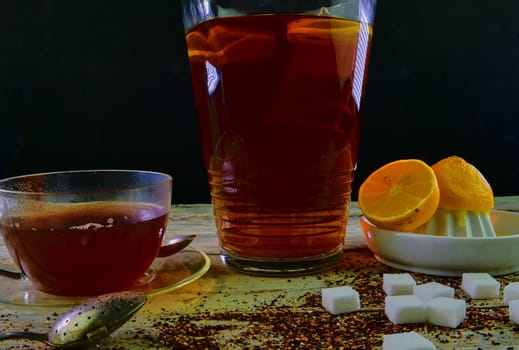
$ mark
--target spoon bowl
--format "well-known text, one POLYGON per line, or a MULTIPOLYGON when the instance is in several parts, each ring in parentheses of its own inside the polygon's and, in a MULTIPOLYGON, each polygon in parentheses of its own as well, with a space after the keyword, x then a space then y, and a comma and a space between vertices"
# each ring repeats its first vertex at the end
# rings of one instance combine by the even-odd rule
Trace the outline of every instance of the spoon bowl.
POLYGON ((132 318, 134 314, 143 307, 147 300, 147 296, 143 293, 129 292, 118 292, 98 296, 87 300, 61 315, 48 333, 40 333, 25 331, 4 333, 0 333, 0 340, 17 339, 26 339, 39 341, 60 349, 78 348, 94 344, 105 338, 115 331, 132 318))

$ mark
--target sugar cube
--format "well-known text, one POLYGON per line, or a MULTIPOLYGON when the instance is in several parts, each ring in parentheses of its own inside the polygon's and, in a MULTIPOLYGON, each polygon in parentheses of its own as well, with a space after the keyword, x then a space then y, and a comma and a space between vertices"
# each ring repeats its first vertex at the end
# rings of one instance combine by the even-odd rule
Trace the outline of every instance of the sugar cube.
POLYGON ((432 342, 416 332, 412 331, 413 332, 400 333, 392 334, 383 336, 383 350, 435 350, 436 346, 432 342))
POLYGON ((412 276, 408 273, 395 273, 391 274, 383 274, 383 289, 386 295, 408 295, 413 294, 413 289, 416 283, 412 276))
POLYGON ((387 296, 385 300, 385 314, 392 323, 397 324, 418 323, 422 323, 426 321, 425 305, 416 295, 397 295, 395 296, 387 296))
POLYGON ((466 304, 465 300, 446 297, 438 297, 431 300, 426 303, 426 321, 434 325, 455 328, 466 318, 466 304))
POLYGON ((509 319, 513 322, 517 324, 519 324, 519 299, 513 299, 515 300, 510 300, 508 306, 509 304, 509 319))
POLYGON ((455 290, 452 287, 441 284, 437 282, 429 282, 415 286, 413 290, 413 294, 417 296, 421 300, 426 303, 430 300, 440 296, 452 298, 454 297, 455 290))
POLYGON ((359 293, 351 287, 347 286, 343 286, 339 287, 327 288, 322 289, 322 304, 325 309, 329 312, 333 314, 337 314, 351 312, 360 310, 360 300, 359 293))
POLYGON ((500 283, 489 274, 487 273, 463 273, 462 278, 461 288, 473 299, 483 299, 498 298, 500 290, 500 283))
POLYGON ((504 287, 503 291, 504 305, 508 305, 511 300, 519 299, 519 282, 513 282, 504 287))

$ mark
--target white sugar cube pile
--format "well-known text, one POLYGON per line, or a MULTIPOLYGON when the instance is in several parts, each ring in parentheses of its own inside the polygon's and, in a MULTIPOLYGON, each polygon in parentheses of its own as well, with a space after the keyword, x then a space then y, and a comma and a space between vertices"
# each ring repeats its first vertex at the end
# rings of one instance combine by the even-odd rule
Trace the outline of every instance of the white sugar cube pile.
POLYGON ((462 279, 461 288, 473 299, 485 299, 498 298, 500 290, 500 283, 489 274, 487 273, 462 273, 462 279))
MULTIPOLYGON (((384 311, 388 319, 395 324, 428 323, 443 327, 456 328, 466 319, 466 301, 454 298, 455 292, 454 288, 435 282, 431 282, 418 285, 409 273, 394 273, 392 274, 383 274, 383 289, 386 294, 384 311)), ((356 311, 361 309, 359 293, 349 286, 322 289, 322 305, 329 313, 338 314, 356 311)), ((462 276, 461 289, 473 299, 483 299, 498 298, 500 294, 500 283, 488 273, 464 273, 462 276)), ((416 332, 408 332, 389 335, 384 335, 383 349, 387 350, 396 349, 402 350, 411 349, 435 349, 434 344, 416 332)), ((512 282, 503 289, 503 297, 505 305, 509 305, 509 313, 511 321, 519 324, 519 282, 512 282)))
POLYGON ((421 300, 425 303, 437 297, 444 297, 453 298, 455 292, 454 288, 435 282, 430 282, 415 286, 413 290, 413 294, 417 296, 421 300))
POLYGON ((397 324, 420 323, 424 323, 426 319, 425 305, 416 295, 391 295, 386 297, 385 302, 385 314, 392 323, 397 324))
POLYGON ((437 297, 426 302, 426 319, 428 323, 435 325, 453 328, 457 328, 466 317, 466 304, 465 300, 451 298, 449 297, 437 297))
POLYGON ((503 289, 503 293, 504 305, 508 305, 511 300, 514 300, 519 299, 519 282, 513 282, 509 284, 503 289))
POLYGON ((429 340, 424 337, 418 333, 413 331, 414 332, 399 333, 388 335, 383 335, 383 350, 435 350, 436 346, 429 340))
POLYGON ((395 324, 422 323, 427 322, 431 324, 448 327, 455 328, 466 318, 466 303, 464 300, 454 299, 455 290, 451 287, 435 282, 431 282, 418 285, 416 283, 410 274, 384 274, 384 290, 387 294, 385 302, 385 311, 386 315, 391 322, 395 324))
POLYGON ((387 296, 400 295, 409 295, 413 294, 413 290, 417 283, 409 273, 394 273, 392 274, 383 274, 383 289, 387 296))
POLYGON ((359 293, 352 288, 348 286, 342 286, 340 287, 326 288, 322 289, 322 304, 325 309, 329 312, 333 314, 338 314, 356 311, 361 309, 359 293))

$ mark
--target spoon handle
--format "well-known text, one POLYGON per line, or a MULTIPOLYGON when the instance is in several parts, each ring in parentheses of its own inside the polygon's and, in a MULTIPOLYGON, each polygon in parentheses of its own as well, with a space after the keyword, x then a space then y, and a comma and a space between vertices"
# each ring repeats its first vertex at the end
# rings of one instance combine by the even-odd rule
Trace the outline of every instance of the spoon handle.
POLYGON ((19 272, 14 272, 6 270, 0 269, 0 276, 6 277, 12 279, 18 280, 22 280, 26 279, 25 275, 19 272))
POLYGON ((12 339, 21 339, 34 340, 46 343, 47 341, 47 334, 45 333, 40 333, 25 331, 18 331, 16 332, 12 332, 0 333, 0 341, 12 339))
POLYGON ((167 257, 176 253, 180 251, 189 245, 194 239, 197 235, 188 235, 176 237, 168 241, 162 246, 160 248, 157 254, 157 257, 167 257))

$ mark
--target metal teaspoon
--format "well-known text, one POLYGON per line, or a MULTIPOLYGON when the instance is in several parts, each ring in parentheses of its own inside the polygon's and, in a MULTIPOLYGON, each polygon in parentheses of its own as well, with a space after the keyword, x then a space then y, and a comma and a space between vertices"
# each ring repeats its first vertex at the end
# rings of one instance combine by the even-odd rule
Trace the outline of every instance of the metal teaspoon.
POLYGON ((147 297, 144 293, 128 292, 116 292, 118 293, 105 294, 89 299, 73 308, 59 317, 51 329, 48 333, 40 333, 25 331, 16 332, 0 333, 0 340, 15 339, 26 339, 39 341, 56 348, 65 349, 82 347, 93 344, 105 338, 124 324, 147 302, 147 297))
MULTIPOLYGON (((189 245, 194 239, 197 235, 187 235, 175 237, 165 242, 160 248, 157 255, 158 258, 170 256, 180 251, 189 245)), ((0 276, 6 277, 12 279, 19 280, 23 280, 27 278, 23 273, 11 271, 0 269, 0 276)))

